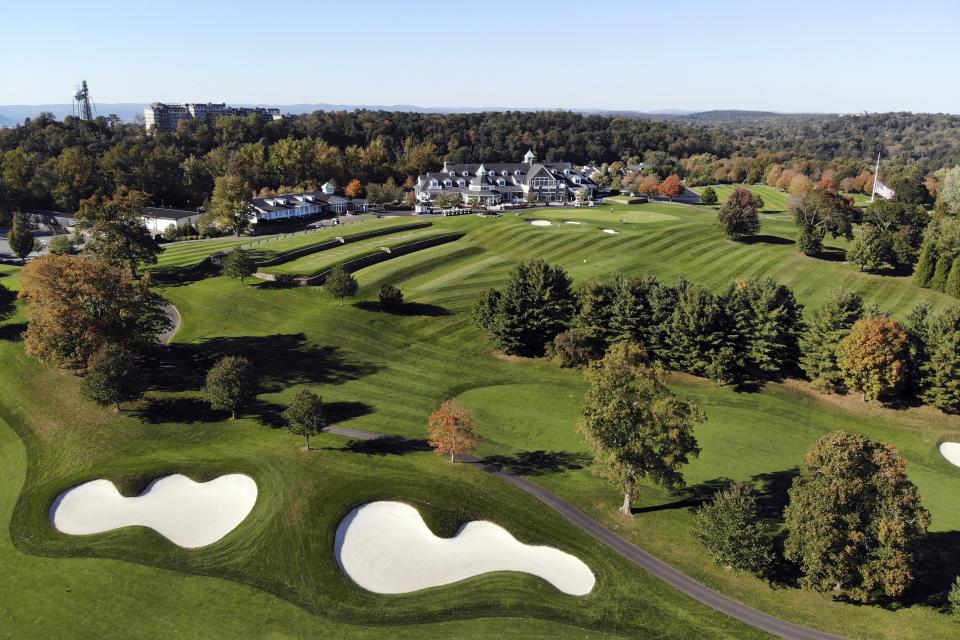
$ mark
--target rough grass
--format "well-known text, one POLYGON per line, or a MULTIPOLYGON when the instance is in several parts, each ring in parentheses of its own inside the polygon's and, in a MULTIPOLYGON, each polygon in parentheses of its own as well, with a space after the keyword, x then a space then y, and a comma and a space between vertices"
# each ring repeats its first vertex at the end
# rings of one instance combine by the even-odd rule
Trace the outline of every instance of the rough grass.
MULTIPOLYGON (((895 411, 813 394, 800 383, 768 386, 758 393, 738 393, 681 375, 672 380, 677 390, 703 404, 709 419, 697 432, 704 454, 685 470, 691 492, 674 496, 645 485, 630 521, 616 514, 617 492, 589 474, 587 453, 574 429, 583 388, 581 375, 545 361, 495 357, 491 343, 472 326, 468 313, 480 291, 499 284, 521 258, 540 257, 565 267, 578 283, 616 271, 671 280, 681 274, 714 288, 743 275, 769 275, 793 287, 809 312, 832 286, 847 286, 901 317, 922 297, 941 307, 952 301, 942 294, 913 287, 908 278, 861 274, 838 261, 809 259, 796 252, 792 222, 765 217, 759 237, 745 244, 721 237, 710 208, 659 203, 629 207, 537 211, 493 220, 468 216, 435 221, 438 231, 467 231, 463 239, 360 270, 361 291, 354 303, 342 307, 316 288, 274 289, 209 278, 161 290, 179 307, 185 322, 149 402, 120 416, 88 406, 76 396, 77 379, 26 359, 18 343, 0 341, 0 416, 24 438, 30 473, 11 528, 20 552, 0 542, 0 562, 16 569, 7 596, 20 603, 33 588, 48 600, 51 620, 68 620, 76 602, 90 604, 122 587, 118 602, 157 590, 159 601, 172 603, 174 622, 225 636, 238 627, 223 617, 258 618, 250 634, 361 634, 353 622, 384 624, 381 633, 394 637, 409 628, 389 625, 438 621, 416 631, 428 637, 501 635, 503 627, 486 619, 492 615, 525 617, 517 637, 592 635, 596 629, 636 637, 751 637, 751 631, 690 602, 591 542, 537 503, 465 465, 448 466, 438 457, 385 442, 369 446, 323 435, 309 456, 296 438, 275 430, 276 414, 303 384, 319 390, 340 424, 423 438, 427 414, 442 400, 457 396, 476 411, 484 439, 480 452, 544 484, 632 540, 712 586, 775 615, 852 637, 952 638, 956 627, 932 605, 958 566, 960 470, 938 457, 937 442, 960 437, 960 421, 927 409, 895 411), (691 531, 695 504, 723 479, 749 479, 764 493, 765 513, 776 523, 792 471, 815 438, 839 427, 897 444, 934 518, 931 542, 915 604, 898 610, 848 605, 717 568, 697 544, 691 531), (555 545, 578 554, 599 574, 598 592, 583 600, 563 596, 531 577, 501 574, 398 598, 374 596, 349 585, 332 560, 330 536, 341 515, 363 500, 398 497, 418 505, 436 531, 449 535, 467 518, 493 518, 527 541, 555 545), (58 535, 47 526, 46 510, 56 493, 75 482, 104 475, 136 488, 150 477, 174 469, 204 475, 231 470, 248 471, 261 482, 262 498, 248 521, 222 542, 194 553, 178 550, 148 531, 126 530, 82 539, 58 535), (235 423, 208 413, 197 399, 198 375, 216 354, 243 352, 255 362, 265 382, 256 407, 235 423), (409 304, 399 313, 384 313, 369 302, 384 283, 399 284, 409 304), (200 607, 220 606, 212 616, 182 610, 177 586, 194 584, 200 607), (57 570, 80 586, 83 596, 55 590, 57 570), (541 229, 525 223, 531 217, 584 222, 541 229), (136 564, 70 559, 70 555, 132 559, 136 564), (61 558, 36 558, 23 550, 61 558)), ((0 518, 6 518, 24 475, 23 452, 9 436, 14 481, 0 481, 0 518)), ((12 629, 28 632, 40 609, 32 596, 12 629)), ((103 616, 130 622, 140 608, 110 604, 103 616)), ((159 629, 147 620, 137 632, 159 629)))

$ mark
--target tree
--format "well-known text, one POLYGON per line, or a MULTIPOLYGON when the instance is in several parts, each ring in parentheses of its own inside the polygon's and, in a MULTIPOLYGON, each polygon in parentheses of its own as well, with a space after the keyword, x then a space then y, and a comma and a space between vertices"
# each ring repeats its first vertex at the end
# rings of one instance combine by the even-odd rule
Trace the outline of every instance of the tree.
POLYGON ((163 251, 150 233, 143 219, 144 208, 148 202, 147 194, 120 185, 111 197, 93 196, 80 202, 80 207, 77 213, 77 226, 91 234, 92 242, 88 245, 92 252, 112 264, 125 265, 133 278, 138 277, 137 269, 140 264, 156 264, 158 255, 163 251))
POLYGON ((399 288, 391 284, 386 284, 381 287, 378 298, 383 308, 390 309, 398 309, 403 303, 404 298, 403 293, 399 288))
POLYGON ((248 252, 239 247, 236 247, 228 253, 223 262, 222 271, 225 276, 231 278, 239 279, 242 286, 244 279, 254 274, 257 270, 257 266, 255 262, 248 252))
POLYGON ((942 184, 938 191, 938 201, 943 202, 951 213, 960 213, 960 165, 956 165, 945 173, 942 184))
POLYGON ((684 484, 680 468, 700 452, 692 428, 706 418, 695 402, 676 397, 665 384, 663 369, 644 365, 644 353, 635 344, 623 342, 613 345, 602 360, 591 365, 586 371, 589 387, 584 398, 578 426, 594 456, 593 469, 623 491, 624 500, 621 512, 631 516, 630 506, 640 478, 646 478, 669 489, 677 488, 684 484))
POLYGON ((790 207, 800 232, 798 247, 807 256, 818 256, 822 252, 823 240, 828 231, 835 238, 842 236, 851 241, 853 237, 853 222, 858 214, 851 202, 843 196, 829 192, 816 189, 791 198, 790 207))
POLYGON ((702 190, 701 195, 701 202, 706 205, 715 205, 718 201, 718 197, 716 192, 713 188, 708 186, 702 190))
POLYGON ((906 383, 908 336, 899 324, 891 318, 879 316, 868 316, 857 321, 852 328, 849 335, 841 341, 837 349, 837 362, 847 387, 852 390, 861 392, 864 401, 886 397, 901 388, 906 383))
POLYGON ((944 290, 944 292, 955 297, 960 297, 960 255, 953 261, 944 290))
POLYGON ((353 178, 347 185, 344 192, 347 197, 353 199, 359 197, 362 192, 362 185, 359 179, 353 178))
POLYGON ((438 454, 443 455, 449 454, 451 463, 455 462, 455 455, 474 450, 481 440, 477 430, 477 423, 471 412, 456 400, 452 399, 442 402, 438 409, 431 414, 428 421, 428 443, 438 454))
POLYGON ((928 319, 923 336, 923 352, 919 368, 923 378, 921 396, 924 401, 946 412, 955 413, 960 412, 960 307, 950 307, 928 319))
POLYGON ((114 405, 118 413, 122 402, 131 401, 141 397, 145 391, 144 376, 133 354, 117 345, 107 345, 91 359, 89 368, 81 384, 81 395, 102 406, 114 405))
POLYGON ((37 244, 32 234, 28 228, 23 214, 16 214, 13 218, 13 223, 7 237, 8 244, 15 255, 24 263, 29 254, 36 250, 37 244))
POLYGON ((780 284, 770 278, 748 278, 731 282, 721 297, 726 319, 726 340, 733 356, 736 374, 731 381, 760 380, 781 377, 796 370, 800 356, 799 338, 804 328, 803 307, 796 299, 789 287, 780 284))
POLYGON ((554 360, 560 366, 565 368, 578 367, 583 367, 603 356, 606 346, 605 342, 589 329, 579 327, 560 332, 546 348, 546 356, 554 360))
POLYGON ((931 517, 921 504, 919 493, 906 474, 906 463, 892 445, 876 442, 859 435, 835 432, 819 439, 804 456, 799 473, 789 491, 789 503, 785 511, 786 536, 785 557, 799 565, 802 572, 801 587, 818 591, 830 591, 864 602, 883 597, 894 598, 903 594, 913 581, 919 547, 927 531, 931 517))
POLYGON ((342 264, 336 264, 330 271, 326 277, 324 283, 324 287, 329 294, 339 299, 341 307, 345 297, 354 295, 358 291, 359 285, 355 277, 350 273, 346 269, 342 264))
POLYGON ((70 236, 63 234, 53 236, 48 244, 49 253, 56 255, 72 255, 76 250, 76 246, 73 240, 70 236))
POLYGON ((718 564, 735 570, 749 572, 758 575, 764 573, 773 560, 773 542, 770 529, 760 518, 756 496, 749 484, 738 482, 719 492, 712 500, 697 511, 696 528, 697 538, 718 564))
POLYGON ((756 199, 750 191, 741 187, 737 187, 721 207, 718 214, 718 223, 722 231, 730 238, 736 240, 756 233, 760 227, 756 199))
POLYGON ((248 227, 253 216, 253 212, 249 201, 251 192, 243 178, 237 175, 222 175, 215 178, 213 191, 210 202, 210 211, 217 224, 223 229, 230 229, 237 236, 248 227))
POLYGON ((231 420, 235 419, 237 410, 249 403, 256 395, 257 384, 254 370, 249 360, 241 356, 224 356, 208 371, 205 385, 201 394, 214 410, 231 411, 231 420))
POLYGON ((841 289, 829 291, 822 306, 815 310, 808 325, 802 347, 802 365, 814 386, 823 390, 837 390, 842 386, 843 377, 837 361, 837 351, 840 343, 849 333, 854 324, 862 317, 864 310, 863 300, 858 292, 841 289))
POLYGON ((715 356, 724 345, 725 323, 724 311, 721 302, 717 296, 703 286, 681 279, 676 288, 677 295, 670 321, 669 343, 660 353, 671 367, 696 375, 705 375, 715 360, 715 356))
POLYGON ((886 263, 889 263, 892 250, 885 235, 869 227, 854 239, 847 251, 846 256, 847 261, 858 266, 860 271, 876 271, 886 263))
POLYGON ((657 189, 660 196, 672 199, 678 197, 684 192, 684 188, 678 175, 674 174, 671 174, 660 183, 657 189))
POLYGON ((115 344, 135 353, 156 342, 157 336, 171 326, 164 309, 165 301, 150 290, 149 278, 134 280, 125 269, 105 262, 95 256, 63 256, 49 255, 33 261, 23 269, 19 296, 27 301, 27 330, 24 337, 26 354, 63 366, 82 367, 107 344, 115 344))
POLYGON ((306 449, 310 451, 310 437, 326 430, 327 424, 323 402, 319 396, 306 388, 302 388, 294 397, 290 405, 283 411, 282 415, 287 424, 287 428, 292 434, 306 436, 306 449))
POLYGON ((539 258, 522 262, 510 272, 505 288, 496 294, 487 294, 481 302, 485 307, 475 311, 475 318, 482 319, 484 327, 492 333, 499 348, 509 354, 534 357, 543 355, 545 347, 559 333, 568 327, 576 308, 576 300, 568 274, 560 267, 551 266, 539 258))
POLYGON ((929 287, 934 275, 937 261, 936 248, 936 243, 926 239, 923 244, 919 257, 914 269, 913 280, 914 284, 920 287, 929 287))
POLYGON ((956 615, 954 616, 960 615, 960 575, 958 575, 952 584, 947 596, 948 608, 951 614, 956 615))

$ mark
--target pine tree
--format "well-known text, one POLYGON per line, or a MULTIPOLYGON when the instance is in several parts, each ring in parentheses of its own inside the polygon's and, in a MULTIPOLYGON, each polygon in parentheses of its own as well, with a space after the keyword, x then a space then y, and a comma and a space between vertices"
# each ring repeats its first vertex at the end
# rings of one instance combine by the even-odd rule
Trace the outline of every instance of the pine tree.
POLYGON ((929 287, 939 291, 945 291, 950 270, 952 269, 954 259, 952 255, 944 255, 938 257, 933 277, 930 279, 929 287))
POLYGON ((575 326, 588 332, 592 335, 605 342, 609 342, 614 334, 613 322, 614 306, 619 292, 623 286, 622 278, 618 277, 613 282, 595 281, 590 282, 578 292, 577 299, 580 305, 580 310, 574 321, 575 326))
POLYGON ((928 238, 923 244, 919 258, 914 268, 913 281, 915 285, 925 288, 929 287, 935 271, 937 259, 935 242, 928 238))
POLYGON ((682 281, 678 286, 678 300, 671 319, 671 363, 674 368, 697 375, 705 375, 716 353, 724 346, 724 313, 718 298, 706 288, 699 285, 682 281))
POLYGON ((815 387, 825 390, 837 390, 842 384, 843 378, 837 363, 837 347, 864 312, 863 300, 859 293, 842 289, 835 289, 828 294, 822 306, 814 311, 802 343, 803 347, 802 367, 815 387))
POLYGON ((960 412, 960 307, 950 307, 929 319, 926 334, 925 357, 920 367, 923 377, 921 398, 926 402, 944 411, 954 413, 960 412))
POLYGON ((960 297, 960 256, 954 259, 945 287, 945 293, 946 293, 955 297, 960 297))

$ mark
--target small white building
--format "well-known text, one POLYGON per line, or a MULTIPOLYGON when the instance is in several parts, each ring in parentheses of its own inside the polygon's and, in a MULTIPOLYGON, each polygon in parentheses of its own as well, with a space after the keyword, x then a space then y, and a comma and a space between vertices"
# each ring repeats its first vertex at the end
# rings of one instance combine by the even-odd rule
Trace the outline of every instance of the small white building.
POLYGON ((143 217, 149 231, 155 235, 160 235, 171 225, 181 228, 185 227, 187 224, 196 225, 200 217, 200 213, 195 211, 158 207, 145 207, 143 217))

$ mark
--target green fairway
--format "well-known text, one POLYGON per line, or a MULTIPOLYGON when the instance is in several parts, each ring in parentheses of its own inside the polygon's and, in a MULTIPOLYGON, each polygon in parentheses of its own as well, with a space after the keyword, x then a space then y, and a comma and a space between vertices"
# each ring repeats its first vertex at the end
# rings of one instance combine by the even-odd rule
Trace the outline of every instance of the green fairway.
MULTIPOLYGON (((739 187, 745 188, 757 196, 762 197, 765 206, 760 211, 766 213, 778 213, 787 211, 790 195, 785 191, 765 185, 755 184, 716 184, 711 186, 718 195, 718 204, 722 205, 734 190, 739 187)), ((706 186, 693 188, 697 193, 701 193, 706 186)))
MULTIPOLYGON (((953 504, 960 491, 960 469, 947 464, 935 449, 942 439, 960 439, 960 419, 922 408, 894 411, 814 394, 800 381, 769 385, 758 393, 738 393, 689 376, 672 376, 674 389, 701 402, 709 419, 696 430, 703 454, 684 471, 692 492, 676 496, 644 485, 632 521, 617 513, 618 492, 590 474, 587 452, 575 428, 584 386, 581 373, 543 361, 500 357, 469 318, 474 302, 483 289, 500 285, 517 261, 535 256, 565 267, 578 284, 616 272, 673 280, 681 275, 716 289, 732 278, 766 274, 792 287, 808 313, 837 285, 860 290, 866 299, 902 318, 922 298, 940 308, 957 300, 913 286, 909 278, 863 274, 838 260, 846 243, 829 240, 827 259, 811 259, 797 252, 795 226, 785 215, 764 216, 760 234, 749 243, 735 243, 720 235, 712 208, 666 203, 631 206, 531 210, 522 216, 437 218, 432 227, 361 240, 275 266, 282 273, 312 273, 352 256, 437 234, 466 233, 461 239, 360 269, 360 294, 342 307, 320 288, 247 286, 218 276, 157 289, 178 307, 184 322, 171 347, 156 363, 158 382, 145 401, 118 415, 79 399, 77 378, 27 358, 13 337, 0 344, 0 564, 11 577, 0 582, 0 601, 18 604, 0 623, 14 636, 57 635, 56 628, 95 608, 103 614, 70 629, 76 637, 104 637, 106 629, 131 628, 130 636, 191 635, 206 637, 585 637, 741 638, 766 637, 688 599, 603 547, 532 498, 467 464, 452 465, 432 453, 396 442, 362 443, 323 434, 307 454, 300 439, 278 429, 278 413, 303 385, 320 392, 336 424, 423 439, 428 416, 441 400, 456 397, 475 411, 483 441, 479 452, 557 493, 628 539, 718 590, 779 617, 851 637, 955 638, 954 623, 925 601, 895 610, 853 605, 730 572, 714 565, 693 537, 694 500, 722 479, 750 480, 762 491, 765 513, 776 523, 793 470, 810 443, 827 431, 843 428, 896 444, 934 519, 924 578, 933 593, 960 568, 960 513, 953 504), (490 574, 453 585, 400 596, 378 596, 354 586, 341 572, 332 553, 335 526, 354 506, 375 499, 399 499, 417 506, 436 533, 449 536, 470 519, 497 521, 526 543, 553 545, 583 559, 597 575, 597 589, 585 598, 565 596, 540 579, 520 574, 490 574), (205 478, 239 470, 257 479, 261 496, 248 519, 222 541, 195 551, 179 549, 148 529, 128 529, 86 537, 60 535, 49 526, 48 510, 57 493, 81 481, 107 476, 131 491, 172 470, 205 478), (252 360, 263 381, 256 405, 234 422, 210 412, 198 397, 202 373, 215 356, 240 352, 252 360), (396 314, 368 304, 387 282, 401 286, 408 304, 396 314), (533 219, 550 219, 552 227, 532 227, 533 219)), ((229 240, 198 242, 161 259, 173 267, 194 264, 229 240)), ((0 282, 15 284, 18 268, 2 268, 0 282)), ((282 251, 302 246, 302 236, 289 238, 282 251)))

